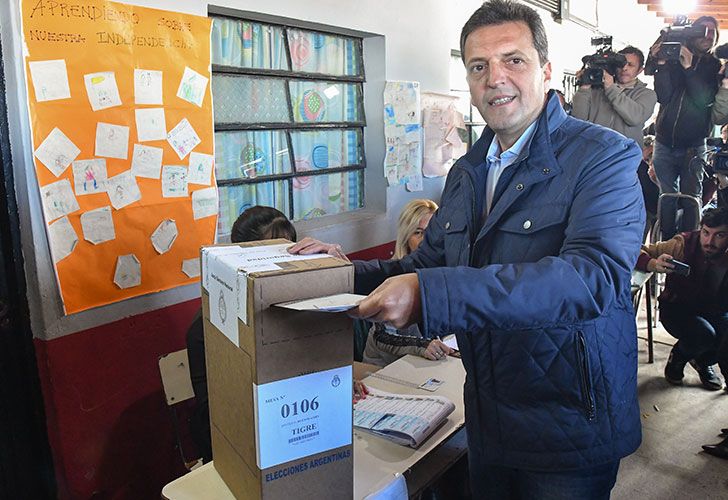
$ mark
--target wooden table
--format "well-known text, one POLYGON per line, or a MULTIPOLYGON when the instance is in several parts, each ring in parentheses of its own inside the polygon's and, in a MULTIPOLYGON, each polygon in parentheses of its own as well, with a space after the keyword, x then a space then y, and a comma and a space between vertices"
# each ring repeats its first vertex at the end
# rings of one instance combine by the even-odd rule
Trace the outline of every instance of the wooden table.
MULTIPOLYGON (((396 481, 399 476, 404 475, 410 495, 416 494, 438 477, 466 452, 464 421, 463 388, 465 371, 459 358, 449 357, 439 361, 430 361, 420 357, 408 355, 379 370, 374 366, 355 362, 354 373, 368 386, 389 392, 403 394, 442 395, 454 402, 456 408, 444 424, 439 428, 417 449, 408 448, 371 434, 354 429, 354 499, 360 499, 372 495, 396 481), (435 392, 429 392, 409 385, 417 385, 432 377, 445 381, 435 392)), ((165 485, 162 491, 162 498, 169 500, 234 500, 233 496, 214 468, 211 462, 165 485)))

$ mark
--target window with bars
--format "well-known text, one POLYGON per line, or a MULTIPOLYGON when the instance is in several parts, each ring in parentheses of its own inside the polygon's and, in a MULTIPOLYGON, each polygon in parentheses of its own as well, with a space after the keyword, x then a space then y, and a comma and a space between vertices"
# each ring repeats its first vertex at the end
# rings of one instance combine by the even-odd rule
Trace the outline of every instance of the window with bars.
POLYGON ((227 236, 236 217, 250 206, 263 205, 276 207, 295 221, 356 210, 364 207, 364 173, 365 163, 363 129, 365 122, 362 85, 365 79, 361 38, 352 37, 217 15, 212 15, 212 88, 215 126, 215 164, 220 201, 218 235, 227 236))
POLYGON ((479 112, 471 102, 470 93, 466 78, 466 71, 462 61, 460 50, 451 50, 450 65, 450 93, 458 97, 457 108, 463 115, 468 133, 468 150, 472 147, 473 143, 481 136, 485 128, 486 124, 479 112))

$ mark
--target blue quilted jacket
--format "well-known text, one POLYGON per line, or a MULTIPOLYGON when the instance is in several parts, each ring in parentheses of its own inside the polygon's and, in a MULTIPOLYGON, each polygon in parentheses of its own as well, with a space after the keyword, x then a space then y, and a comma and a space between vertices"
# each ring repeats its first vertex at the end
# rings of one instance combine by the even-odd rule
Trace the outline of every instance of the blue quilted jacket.
POLYGON ((464 392, 471 470, 476 479, 480 464, 490 464, 534 470, 564 470, 588 467, 619 459, 633 452, 642 441, 636 390, 637 358, 635 320, 630 298, 630 274, 638 256, 644 221, 644 208, 636 171, 642 154, 634 142, 610 130, 565 115, 555 95, 550 95, 531 144, 514 166, 509 179, 499 181, 500 197, 481 227, 479 211, 482 206, 484 158, 494 133, 490 129, 450 171, 442 196, 441 207, 430 222, 423 242, 415 253, 399 261, 356 262, 356 289, 366 294, 388 276, 410 272, 418 273, 422 308, 422 329, 425 337, 455 332, 467 374, 464 392))

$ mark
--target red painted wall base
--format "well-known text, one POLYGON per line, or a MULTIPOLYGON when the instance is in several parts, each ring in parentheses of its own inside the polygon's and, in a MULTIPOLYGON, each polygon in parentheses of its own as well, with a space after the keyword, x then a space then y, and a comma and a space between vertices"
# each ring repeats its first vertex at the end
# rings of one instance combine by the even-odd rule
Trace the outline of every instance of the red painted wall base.
MULTIPOLYGON (((53 455, 60 499, 158 499, 164 485, 185 472, 179 453, 175 448, 173 422, 163 394, 157 359, 162 355, 184 348, 186 331, 200 306, 199 298, 48 341, 36 340, 35 345, 47 417, 47 427, 53 455)), ((393 242, 348 255, 353 259, 390 258, 394 247, 393 242)), ((188 435, 189 404, 181 403, 180 425, 183 435, 188 435)), ((186 438, 183 446, 191 459, 196 450, 186 438)))

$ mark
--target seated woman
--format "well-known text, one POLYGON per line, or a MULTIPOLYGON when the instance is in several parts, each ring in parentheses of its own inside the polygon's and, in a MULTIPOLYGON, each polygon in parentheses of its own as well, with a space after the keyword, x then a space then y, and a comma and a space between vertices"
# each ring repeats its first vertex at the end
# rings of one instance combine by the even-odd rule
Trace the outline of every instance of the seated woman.
MULTIPOLYGON (((431 360, 438 360, 454 351, 438 339, 424 339, 416 323, 403 331, 377 322, 370 330, 363 354, 363 361, 367 363, 384 366, 407 354, 412 354, 421 356, 431 360)), ((400 215, 398 222, 398 227, 394 258, 399 259, 415 251, 423 239, 425 230, 432 216, 438 207, 435 202, 425 199, 416 199, 409 202, 404 208, 400 215)))
MULTIPOLYGON (((191 434, 205 464, 212 459, 212 451, 210 429, 208 390, 207 384, 204 339, 201 312, 196 316, 187 333, 187 344, 191 379, 195 395, 195 406, 190 421, 191 434)), ((274 208, 265 206, 254 206, 244 211, 237 219, 233 225, 231 232, 231 242, 236 243, 278 238, 284 238, 295 242, 297 238, 296 229, 283 213, 274 208)))

